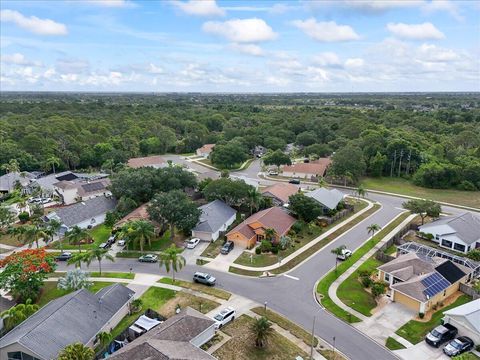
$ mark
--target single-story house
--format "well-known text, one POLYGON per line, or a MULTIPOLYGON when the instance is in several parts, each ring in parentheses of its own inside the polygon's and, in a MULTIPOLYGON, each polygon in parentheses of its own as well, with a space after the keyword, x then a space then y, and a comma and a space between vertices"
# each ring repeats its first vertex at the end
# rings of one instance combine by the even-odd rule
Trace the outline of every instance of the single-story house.
POLYGON ((134 291, 120 284, 116 284, 105 287, 94 294, 85 289, 81 289, 51 301, 0 339, 0 360, 22 359, 37 360, 47 360, 56 359, 59 353, 68 345, 76 342, 80 342, 89 347, 93 348, 97 343, 97 335, 101 332, 109 332, 129 313, 129 304, 133 299, 134 291))
POLYGON ((325 176, 327 168, 329 167, 332 162, 330 158, 320 158, 320 159, 306 163, 298 163, 286 166, 282 168, 283 176, 290 177, 300 178, 304 179, 313 180, 325 176))
POLYGON ((205 241, 214 241, 218 239, 220 235, 220 233, 226 231, 229 226, 235 221, 237 212, 221 200, 215 200, 207 204, 201 206, 197 209, 201 210, 201 214, 199 222, 192 231, 192 236, 197 237, 205 241))
POLYGON ((56 209, 45 216, 46 223, 47 222, 52 219, 56 219, 62 223, 61 233, 67 231, 75 225, 84 228, 92 227, 103 223, 105 220, 106 213, 115 209, 117 202, 114 198, 110 197, 100 196, 91 199, 60 208, 56 209))
POLYGON ((149 215, 147 210, 148 206, 148 202, 138 207, 128 214, 121 219, 117 221, 114 227, 118 228, 122 227, 125 223, 132 221, 141 220, 149 220, 149 215))
POLYGON ((322 206, 324 213, 327 213, 332 210, 336 209, 339 204, 344 200, 345 194, 336 189, 327 189, 322 187, 310 192, 306 192, 305 195, 315 200, 322 206))
POLYGON ((433 237, 432 241, 438 244, 442 247, 465 253, 476 248, 480 248, 480 218, 470 212, 467 212, 460 215, 450 216, 444 217, 432 222, 419 227, 419 231, 426 234, 431 234, 433 237))
POLYGON ((446 311, 444 313, 443 323, 448 323, 454 326, 458 329, 460 334, 466 336, 470 337, 476 344, 480 344, 480 298, 446 311))
POLYGON ((107 188, 112 182, 107 178, 101 179, 90 181, 81 181, 79 182, 63 180, 53 184, 54 192, 61 198, 63 205, 69 205, 79 201, 84 201, 99 196, 111 196, 111 192, 107 188))
POLYGON ((265 197, 271 198, 274 205, 277 206, 281 206, 288 203, 289 197, 299 192, 300 188, 294 184, 284 183, 276 183, 276 184, 269 186, 265 188, 261 191, 262 195, 265 197))
POLYGON ((131 168, 138 168, 145 167, 162 168, 168 166, 168 164, 164 159, 163 157, 157 155, 155 156, 141 157, 128 159, 127 166, 131 168))
POLYGON ((11 172, 4 175, 0 176, 0 193, 11 193, 15 188, 15 186, 18 182, 22 188, 27 187, 30 182, 36 178, 35 174, 27 172, 11 172))
POLYGON ((257 212, 245 220, 226 234, 227 239, 234 242, 235 244, 246 248, 250 248, 254 246, 256 242, 265 239, 265 229, 274 229, 276 234, 274 241, 287 233, 296 220, 280 207, 272 207, 267 209, 257 212))
POLYGON ((199 348, 211 339, 215 334, 215 321, 187 306, 184 310, 168 319, 166 321, 150 330, 110 356, 110 358, 117 360, 142 360, 147 359, 170 360, 214 360, 215 358, 199 348))
POLYGON ((76 183, 82 183, 90 182, 102 179, 108 178, 109 174, 99 173, 80 173, 69 171, 65 171, 60 173, 52 174, 45 176, 39 177, 31 181, 31 182, 28 186, 28 192, 31 193, 34 188, 40 187, 42 191, 45 195, 53 195, 55 192, 54 184, 65 181, 76 183))
POLYGON ((196 150, 196 154, 197 156, 201 156, 207 159, 215 146, 215 144, 206 144, 196 150))
POLYGON ((472 270, 449 260, 438 258, 430 258, 422 257, 414 253, 408 253, 378 267, 378 275, 380 280, 389 284, 389 290, 391 299, 419 313, 424 313, 430 310, 435 305, 442 302, 451 295, 458 291, 460 283, 464 283, 469 280, 472 270))
POLYGON ((232 175, 229 177, 233 180, 240 180, 245 182, 246 184, 251 186, 258 190, 259 186, 259 181, 256 180, 242 175, 236 176, 238 175, 232 175))

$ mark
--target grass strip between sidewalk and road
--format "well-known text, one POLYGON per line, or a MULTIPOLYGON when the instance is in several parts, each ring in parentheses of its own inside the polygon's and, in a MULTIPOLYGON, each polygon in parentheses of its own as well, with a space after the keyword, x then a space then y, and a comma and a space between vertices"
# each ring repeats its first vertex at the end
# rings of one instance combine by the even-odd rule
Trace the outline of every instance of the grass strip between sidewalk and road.
POLYGON ((321 297, 321 304, 329 311, 340 319, 350 323, 360 322, 361 320, 350 313, 344 310, 336 304, 328 295, 328 290, 338 277, 339 277, 345 272, 356 262, 370 250, 389 233, 405 220, 411 213, 406 212, 399 215, 395 220, 385 227, 353 253, 350 258, 339 265, 336 270, 331 271, 319 281, 317 288, 317 292, 321 297))
POLYGON ((405 349, 406 347, 402 344, 393 338, 392 337, 388 337, 385 345, 388 349, 393 350, 391 351, 396 350, 405 349))
MULTIPOLYGON (((317 252, 322 248, 356 225, 364 220, 380 209, 380 205, 376 204, 374 206, 335 231, 328 236, 306 250, 281 266, 268 272, 275 274, 280 274, 290 270, 317 252)), ((249 276, 259 276, 264 273, 261 271, 254 271, 241 269, 231 266, 228 272, 249 276)))
MULTIPOLYGON (((311 346, 312 342, 312 335, 308 331, 297 325, 291 321, 277 313, 267 309, 266 314, 264 307, 257 307, 250 310, 260 316, 264 316, 270 321, 276 324, 296 337, 302 340, 306 345, 311 346)), ((318 346, 318 339, 314 336, 314 347, 318 346)))
POLYGON ((166 284, 173 285, 196 291, 222 299, 227 300, 231 297, 231 293, 214 287, 210 287, 206 285, 204 285, 193 283, 186 281, 176 279, 174 283, 171 278, 165 277, 156 282, 166 284))

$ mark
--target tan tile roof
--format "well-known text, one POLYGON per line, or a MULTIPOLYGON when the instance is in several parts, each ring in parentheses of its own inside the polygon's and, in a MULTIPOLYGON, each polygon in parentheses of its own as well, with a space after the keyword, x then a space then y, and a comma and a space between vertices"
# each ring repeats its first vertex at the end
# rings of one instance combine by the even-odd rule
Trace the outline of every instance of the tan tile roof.
POLYGON ((330 158, 320 158, 320 159, 306 163, 300 163, 294 164, 290 166, 283 166, 283 172, 290 172, 299 173, 312 174, 317 175, 324 176, 327 168, 332 162, 330 158))
POLYGON ((149 215, 147 211, 147 209, 148 203, 146 203, 137 208, 118 221, 115 225, 115 227, 120 227, 124 224, 130 221, 141 220, 149 220, 149 215))
POLYGON ((264 194, 268 193, 284 202, 284 203, 288 202, 289 195, 290 196, 295 194, 299 192, 299 187, 295 185, 286 183, 277 183, 262 190, 262 194, 264 194))
POLYGON ((202 153, 210 153, 213 149, 215 146, 215 144, 206 144, 204 145, 200 148, 197 150, 200 151, 202 153))
POLYGON ((255 233, 250 225, 255 222, 261 223, 264 229, 273 228, 279 236, 284 235, 296 221, 296 219, 289 215, 284 210, 279 207, 272 207, 256 213, 251 216, 238 225, 227 234, 227 236, 236 232, 239 232, 249 239, 253 237, 255 233))
POLYGON ((129 159, 127 165, 132 168, 139 168, 149 166, 159 166, 163 164, 165 164, 165 160, 160 156, 155 156, 143 157, 133 158, 129 159))

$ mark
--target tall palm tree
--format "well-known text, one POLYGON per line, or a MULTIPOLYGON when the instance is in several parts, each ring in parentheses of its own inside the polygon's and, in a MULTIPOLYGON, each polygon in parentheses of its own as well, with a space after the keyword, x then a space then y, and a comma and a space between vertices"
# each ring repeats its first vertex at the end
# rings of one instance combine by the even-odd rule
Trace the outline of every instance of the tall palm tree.
POLYGON ((0 318, 3 319, 6 331, 9 331, 29 317, 35 313, 40 307, 36 304, 32 304, 31 299, 27 299, 25 304, 18 304, 12 307, 11 308, 0 313, 0 318))
POLYGON ((95 356, 94 350, 92 348, 88 347, 81 343, 73 343, 64 348, 60 353, 57 360, 94 360, 95 356))
POLYGON ((101 332, 97 334, 97 338, 100 342, 102 348, 104 348, 113 341, 113 337, 111 333, 109 332, 101 332))
POLYGON ((72 255, 72 256, 67 262, 68 265, 74 264, 77 268, 81 269, 81 263, 84 262, 88 262, 88 253, 85 252, 83 253, 78 252, 72 255))
POLYGON ((254 335, 255 339, 255 343, 256 347, 263 348, 267 343, 269 337, 273 334, 273 330, 272 325, 267 318, 262 316, 254 321, 251 327, 251 330, 254 335))
MULTIPOLYGON (((59 221, 55 219, 51 219, 48 223, 46 230, 47 235, 49 236, 49 240, 53 242, 54 237, 59 231, 61 227, 62 223, 59 221)), ((59 237, 60 249, 62 252, 63 250, 63 244, 61 236, 59 237)))
POLYGON ((99 275, 101 276, 102 272, 101 263, 104 259, 114 262, 115 260, 113 256, 109 254, 107 249, 95 248, 90 250, 86 253, 85 260, 86 261, 88 267, 90 265, 91 261, 96 260, 98 261, 99 265, 99 275))
POLYGON ((49 156, 51 157, 47 158, 46 163, 47 165, 52 167, 52 170, 54 174, 56 173, 56 169, 55 166, 60 166, 60 160, 58 157, 54 156, 49 156))
POLYGON ((122 227, 121 234, 126 240, 134 243, 138 243, 140 249, 143 253, 143 249, 146 242, 151 246, 151 241, 155 234, 155 230, 153 225, 151 222, 144 220, 136 220, 127 223, 122 227))
POLYGON ((64 235, 66 239, 70 244, 77 244, 79 249, 79 252, 81 252, 81 241, 86 239, 89 238, 89 234, 87 230, 81 228, 76 225, 64 235))
POLYGON ((36 243, 37 250, 39 247, 39 241, 40 239, 44 239, 44 240, 48 238, 48 234, 46 233, 44 228, 38 225, 24 225, 22 230, 19 230, 20 234, 20 238, 23 243, 29 245, 29 247, 32 247, 33 243, 36 243))
POLYGON ((365 198, 366 194, 367 196, 367 192, 361 183, 356 190, 355 193, 357 194, 357 198, 361 198, 359 197, 365 198))
POLYGON ((331 253, 334 254, 335 254, 335 273, 337 270, 338 260, 338 256, 339 256, 343 254, 343 250, 347 248, 346 247, 345 245, 340 245, 340 246, 331 250, 331 253))
POLYGON ((374 237, 375 233, 381 229, 381 227, 377 224, 372 224, 367 227, 368 234, 372 234, 372 238, 374 237))
POLYGON ((181 270, 186 263, 186 259, 181 255, 182 249, 175 246, 173 243, 169 248, 160 253, 159 260, 159 267, 165 267, 168 274, 172 268, 172 281, 175 282, 175 272, 181 270))
POLYGON ((248 202, 250 210, 250 215, 254 214, 253 213, 253 209, 257 210, 262 198, 262 195, 253 187, 249 190, 248 191, 248 202))

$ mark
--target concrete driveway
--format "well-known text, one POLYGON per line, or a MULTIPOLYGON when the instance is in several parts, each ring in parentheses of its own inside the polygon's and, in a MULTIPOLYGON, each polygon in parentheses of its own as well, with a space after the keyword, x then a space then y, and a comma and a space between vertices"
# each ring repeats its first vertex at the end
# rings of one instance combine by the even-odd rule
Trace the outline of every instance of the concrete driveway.
POLYGON ((202 241, 193 249, 191 249, 185 248, 182 254, 182 256, 186 259, 186 263, 189 265, 196 265, 196 261, 197 259, 208 246, 210 244, 207 242, 202 241))
POLYGON ((394 351, 397 355, 406 360, 416 359, 429 360, 444 360, 451 359, 443 353, 443 345, 438 348, 431 347, 425 342, 423 341, 411 347, 406 349, 398 350, 394 351))
POLYGON ((228 272, 229 268, 234 261, 242 254, 245 249, 237 245, 230 253, 226 255, 220 254, 213 260, 204 266, 204 267, 218 271, 228 272))

